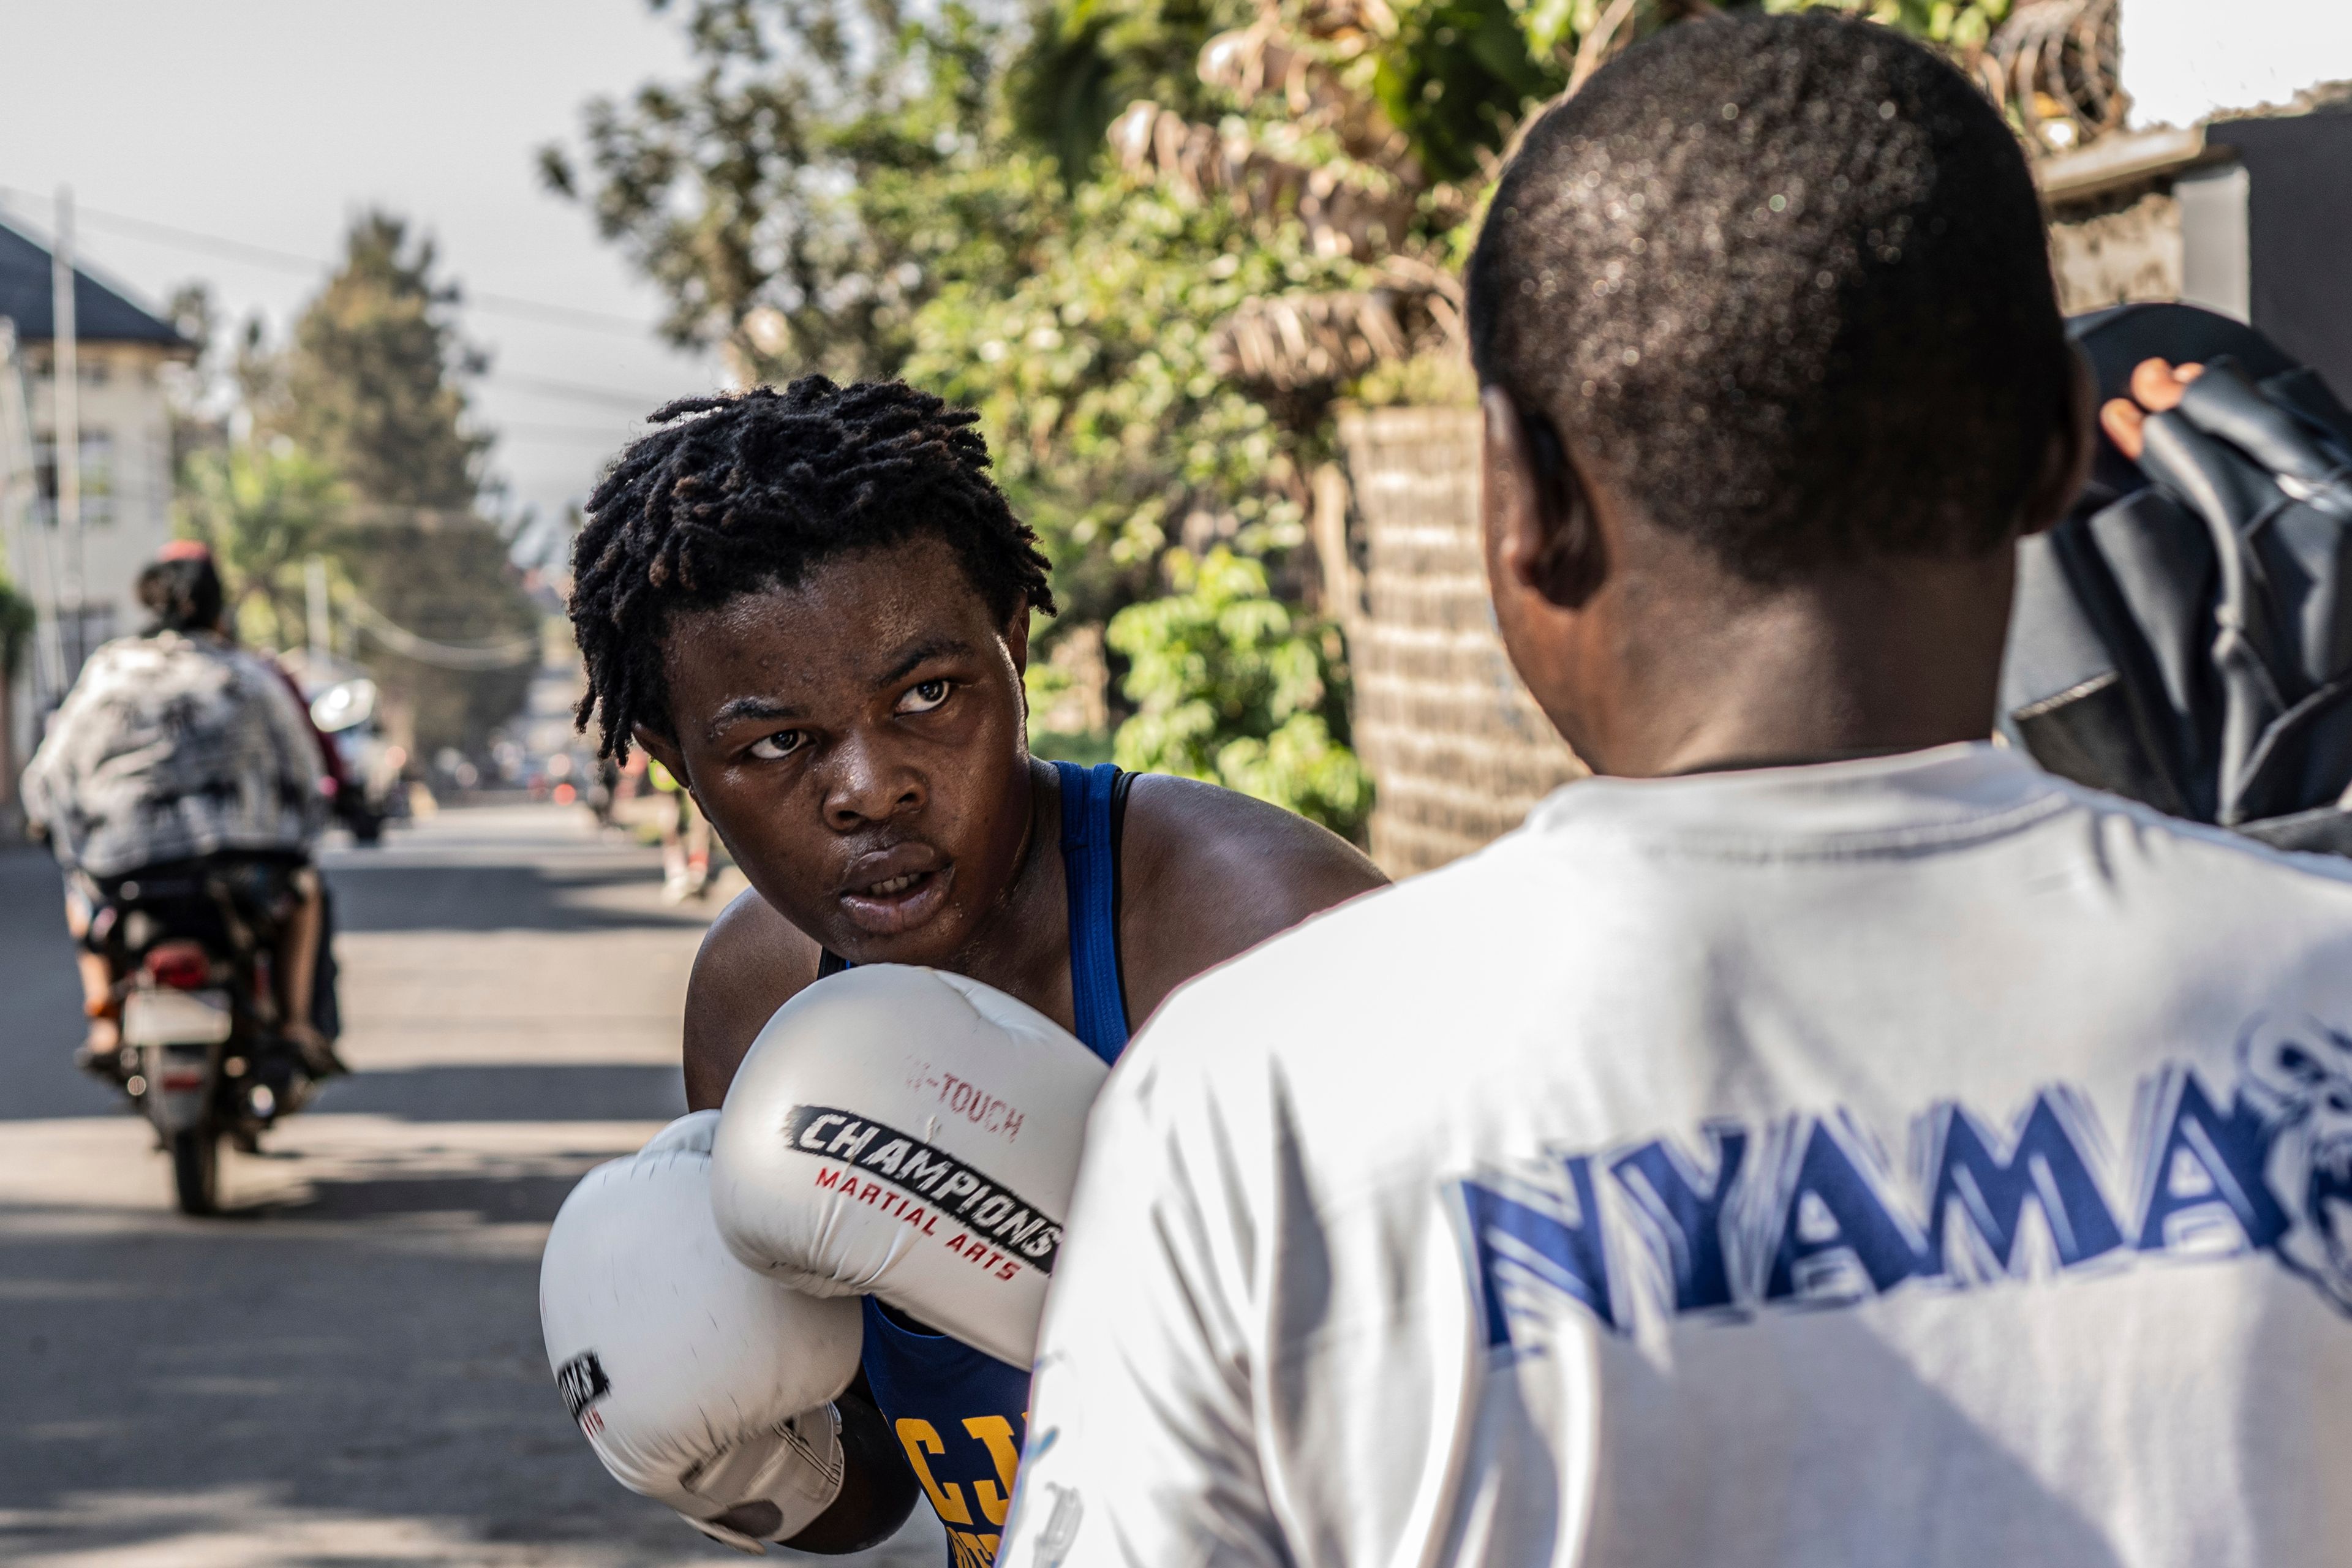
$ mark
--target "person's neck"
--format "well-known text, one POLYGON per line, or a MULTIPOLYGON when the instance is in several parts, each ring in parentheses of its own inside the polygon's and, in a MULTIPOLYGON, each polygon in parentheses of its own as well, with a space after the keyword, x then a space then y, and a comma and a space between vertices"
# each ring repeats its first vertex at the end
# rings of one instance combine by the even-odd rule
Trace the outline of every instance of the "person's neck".
POLYGON ((1027 763, 1027 809, 1024 840, 1005 890, 947 967, 1018 995, 1045 984, 1068 966, 1068 939, 1059 846, 1059 781, 1050 763, 1031 760, 1027 763))
POLYGON ((1835 761, 1902 752, 1989 737, 1992 727, 2010 570, 2006 556, 1996 562, 1903 563, 1896 568, 1844 571, 1790 585, 1705 597, 1646 596, 1653 606, 1707 606, 1659 615, 1631 605, 1599 657, 1614 656, 1613 678, 1593 684, 1606 699, 1580 705, 1581 720, 1570 731, 1589 764, 1606 774, 1652 776, 1835 761))

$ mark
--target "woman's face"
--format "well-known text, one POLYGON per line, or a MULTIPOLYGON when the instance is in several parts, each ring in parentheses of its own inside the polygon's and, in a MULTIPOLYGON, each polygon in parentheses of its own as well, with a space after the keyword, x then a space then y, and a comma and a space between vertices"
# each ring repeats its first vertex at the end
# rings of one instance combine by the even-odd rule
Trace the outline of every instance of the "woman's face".
POLYGON ((938 963, 961 950, 1013 879, 1031 811, 1023 676, 1027 652, 1027 612, 1000 626, 944 540, 920 538, 825 560, 797 586, 756 592, 674 619, 664 644, 671 738, 640 731, 636 739, 688 784, 756 890, 804 932, 854 963, 938 963))

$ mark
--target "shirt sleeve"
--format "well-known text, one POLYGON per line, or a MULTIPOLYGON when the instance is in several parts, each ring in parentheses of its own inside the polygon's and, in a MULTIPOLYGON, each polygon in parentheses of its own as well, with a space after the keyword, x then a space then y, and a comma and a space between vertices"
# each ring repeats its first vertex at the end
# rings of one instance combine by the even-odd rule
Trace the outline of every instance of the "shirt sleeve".
POLYGON ((274 661, 262 655, 239 653, 248 665, 248 686, 264 714, 277 780, 295 801, 302 842, 307 846, 322 830, 328 805, 318 784, 326 771, 320 754, 322 742, 299 697, 299 689, 274 661))
POLYGON ((71 806, 85 771, 82 762, 91 748, 89 731, 94 723, 94 692, 104 689, 113 660, 112 647, 103 647, 91 654, 72 687, 55 710, 19 782, 20 801, 28 821, 61 834, 68 826, 71 806))
POLYGON ((1243 1164, 1252 1145, 1213 1094, 1192 1052, 1206 1038, 1193 1015, 1175 1005, 1131 1048, 1090 1118, 1087 1152, 1043 1327, 1018 1496, 998 1561, 1007 1568, 1103 1568, 1128 1563, 1172 1568, 1282 1568, 1290 1562, 1262 1473, 1254 1413, 1254 1234, 1243 1164))
POLYGON ((41 740, 18 783, 20 804, 29 825, 54 830, 59 824, 59 803, 68 794, 59 785, 58 775, 60 768, 59 751, 55 742, 56 731, 54 727, 41 740))

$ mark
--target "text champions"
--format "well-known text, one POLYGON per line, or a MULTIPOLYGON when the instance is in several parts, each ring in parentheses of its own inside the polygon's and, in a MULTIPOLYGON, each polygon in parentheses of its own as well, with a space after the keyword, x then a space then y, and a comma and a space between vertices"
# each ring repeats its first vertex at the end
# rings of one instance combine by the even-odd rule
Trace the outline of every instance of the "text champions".
POLYGON ((1062 1226, 955 1155, 878 1121, 829 1106, 793 1106, 785 1124, 786 1138, 802 1152, 840 1161, 852 1172, 870 1176, 925 1201, 982 1239, 1050 1275, 1062 1236, 1062 1226))

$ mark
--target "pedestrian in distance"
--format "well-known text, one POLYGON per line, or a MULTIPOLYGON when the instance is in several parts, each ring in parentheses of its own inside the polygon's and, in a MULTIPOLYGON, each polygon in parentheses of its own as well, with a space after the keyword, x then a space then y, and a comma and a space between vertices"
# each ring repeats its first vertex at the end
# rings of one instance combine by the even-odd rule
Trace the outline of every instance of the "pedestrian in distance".
MULTIPOLYGON (((1267 805, 1202 783, 1032 759, 1023 686, 1032 614, 1055 608, 1037 541, 993 484, 972 414, 898 383, 838 385, 813 376, 788 386, 671 404, 604 479, 576 546, 572 614, 606 756, 638 745, 688 790, 751 885, 713 923, 692 972, 683 1039, 689 1115, 639 1154, 584 1182, 558 1219, 542 1267, 542 1322, 564 1398, 614 1475, 730 1543, 841 1552, 881 1540, 925 1493, 963 1568, 992 1561, 1023 1438, 1034 1323, 1001 1337, 983 1321, 988 1289, 1049 1262, 1054 1225, 954 1170, 963 1205, 996 1222, 1006 1250, 975 1253, 971 1322, 956 1299, 924 1316, 838 1295, 868 1283, 836 1259, 829 1276, 713 1229, 711 1156, 743 1124, 762 1138, 801 1110, 730 1092, 740 1064, 772 1017, 825 974, 877 965, 847 991, 876 1004, 830 1042, 858 1082, 803 1131, 852 1159, 922 1142, 921 1169, 945 1170, 931 1125, 952 1114, 1070 1178, 1092 1090, 1138 1025, 1178 985, 1307 916, 1381 884, 1377 869, 1335 834, 1267 805), (1045 1100, 977 1090, 985 1069, 917 1070, 909 1053, 944 1063, 941 1028, 1068 1051, 1045 1100), (863 1119, 911 1131, 877 1145, 863 1119)), ((947 1237, 895 1156, 838 1226, 833 1179, 754 1195, 819 1218, 798 1229, 878 1237, 893 1256, 947 1237)))
POLYGON ((2352 896, 2342 860, 2294 858, 2058 781, 1990 742, 2017 538, 2063 515, 2090 452, 2090 395, 2061 330, 2033 182, 1999 113, 1947 63, 1887 29, 1819 14, 1678 25, 1626 53, 1533 125, 1501 180, 1466 274, 1467 321, 1485 415, 1486 558, 1501 637, 1541 708, 1600 777, 1566 787, 1483 853, 1304 924, 1171 997, 1100 1098, 1040 1341, 1028 1453, 1004 1550, 1020 1568, 1113 1564, 2315 1564, 2343 1562, 2352 1515, 2337 1458, 2352 1444, 2352 896))
POLYGON ((656 793, 660 813, 656 819, 665 866, 664 900, 673 904, 705 896, 709 878, 709 832, 708 824, 696 808, 691 795, 659 762, 649 762, 646 771, 646 781, 656 793))

